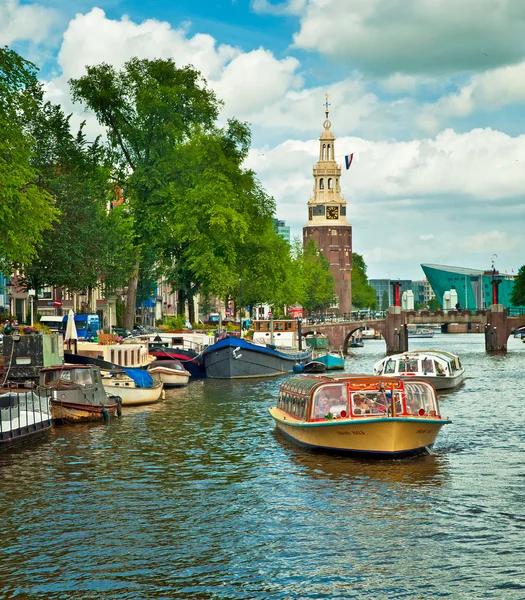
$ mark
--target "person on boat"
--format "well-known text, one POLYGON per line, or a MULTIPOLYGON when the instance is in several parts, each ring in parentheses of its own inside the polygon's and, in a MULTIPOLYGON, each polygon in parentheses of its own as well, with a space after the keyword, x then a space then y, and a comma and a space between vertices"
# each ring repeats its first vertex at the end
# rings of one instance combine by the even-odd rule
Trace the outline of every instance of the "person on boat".
POLYGON ((364 397, 359 394, 355 394, 353 399, 354 403, 354 414, 370 414, 371 410, 369 405, 364 397))
POLYGON ((322 418, 327 416, 330 411, 332 401, 327 391, 318 399, 318 403, 314 412, 316 418, 322 418))

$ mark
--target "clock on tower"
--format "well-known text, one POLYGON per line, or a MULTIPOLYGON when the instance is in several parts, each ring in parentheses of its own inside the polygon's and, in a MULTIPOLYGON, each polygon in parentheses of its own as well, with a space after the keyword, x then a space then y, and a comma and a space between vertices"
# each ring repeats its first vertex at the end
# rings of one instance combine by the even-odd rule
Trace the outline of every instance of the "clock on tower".
POLYGON ((326 210, 326 217, 327 219, 336 220, 339 218, 339 207, 335 206, 328 206, 326 210))

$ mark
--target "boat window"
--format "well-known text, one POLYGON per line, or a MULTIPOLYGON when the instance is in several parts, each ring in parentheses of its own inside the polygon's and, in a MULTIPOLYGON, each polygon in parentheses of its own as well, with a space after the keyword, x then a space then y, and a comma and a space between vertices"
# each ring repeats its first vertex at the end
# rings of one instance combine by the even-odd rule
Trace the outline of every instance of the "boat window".
POLYGON ((314 396, 310 417, 312 419, 325 418, 329 414, 336 418, 340 417, 343 412, 347 415, 349 414, 347 393, 344 385, 340 384, 327 385, 317 390, 314 396))
POLYGON ((407 359, 405 363, 405 369, 404 369, 406 373, 417 373, 418 371, 418 360, 416 359, 407 359))
POLYGON ((405 384, 406 410, 407 414, 414 415, 419 415, 422 409, 426 415, 432 412, 437 412, 437 404, 435 394, 431 388, 422 383, 410 382, 405 384))
POLYGON ((279 322, 274 322, 274 329, 275 331, 279 331, 283 330, 283 323, 279 322))
POLYGON ((422 365, 423 373, 426 374, 433 374, 434 372, 434 364, 432 360, 427 358, 423 360, 422 365))
POLYGON ((435 361, 434 360, 435 365, 436 373, 438 376, 445 376, 446 374, 446 372, 444 368, 439 362, 435 361))
POLYGON ((384 371, 382 371, 386 374, 390 374, 395 373, 395 361, 391 360, 388 360, 385 365, 384 367, 384 371))
POLYGON ((93 383, 92 378, 91 371, 88 369, 74 369, 74 382, 84 385, 93 383))

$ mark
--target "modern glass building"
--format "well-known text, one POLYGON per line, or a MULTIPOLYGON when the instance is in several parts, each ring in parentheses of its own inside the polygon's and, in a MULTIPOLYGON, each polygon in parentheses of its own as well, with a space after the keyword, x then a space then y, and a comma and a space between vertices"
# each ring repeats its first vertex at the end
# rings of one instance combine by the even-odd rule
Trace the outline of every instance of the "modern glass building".
POLYGON ((290 235, 290 226, 287 226, 285 221, 274 218, 273 221, 278 234, 282 237, 289 243, 291 242, 290 235))
MULTIPOLYGON (((501 281, 498 287, 498 301, 506 307, 511 307, 510 297, 514 283, 514 276, 506 274, 502 275, 496 271, 487 271, 443 265, 429 264, 422 264, 421 266, 439 302, 443 306, 443 297, 445 292, 455 289, 462 308, 471 310, 484 309, 492 304, 493 285, 492 287, 493 277, 501 281)), ((514 308, 522 309, 524 307, 512 307, 514 308)))
POLYGON ((401 296, 404 291, 412 290, 412 280, 402 280, 380 279, 369 279, 368 282, 371 287, 375 290, 378 310, 383 310, 382 301, 384 292, 386 291, 388 295, 388 306, 393 306, 393 288, 391 284, 394 282, 400 283, 400 292, 401 296))

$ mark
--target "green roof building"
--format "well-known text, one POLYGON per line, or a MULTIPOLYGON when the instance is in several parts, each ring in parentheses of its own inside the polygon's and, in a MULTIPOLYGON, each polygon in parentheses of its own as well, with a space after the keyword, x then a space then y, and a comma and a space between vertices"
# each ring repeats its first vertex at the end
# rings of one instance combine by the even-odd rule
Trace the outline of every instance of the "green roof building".
POLYGON ((493 304, 493 289, 492 282, 494 278, 501 281, 498 287, 498 302, 508 309, 510 315, 516 308, 516 312, 523 311, 523 307, 513 307, 510 300, 514 282, 514 275, 502 274, 496 271, 488 271, 443 265, 431 264, 422 264, 421 266, 439 302, 443 306, 443 297, 445 292, 452 290, 456 291, 461 308, 473 311, 486 308, 493 304))

